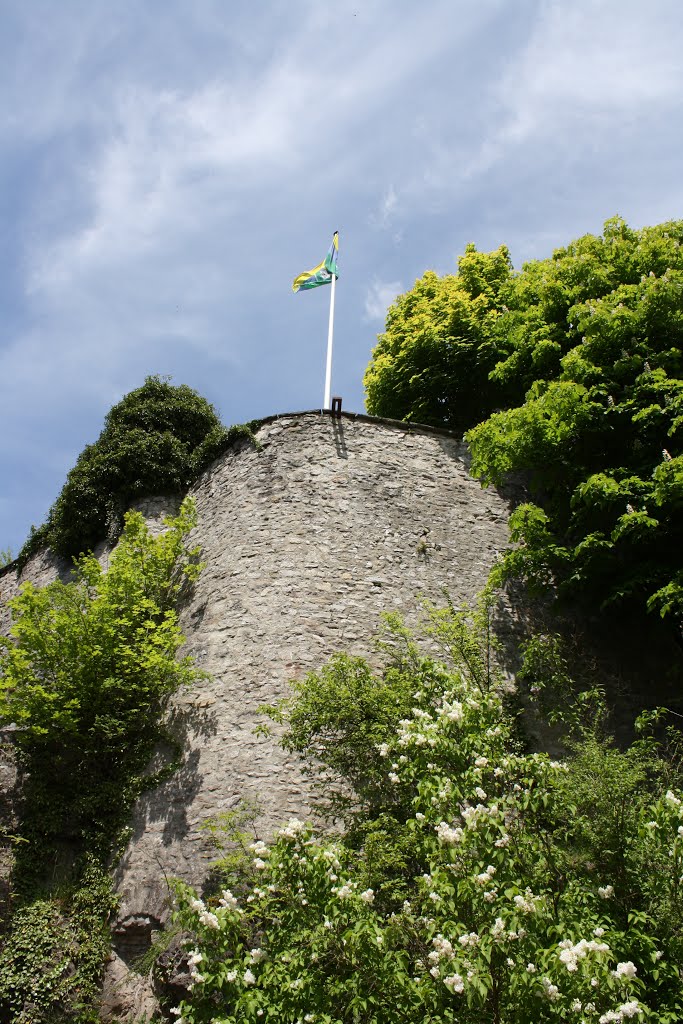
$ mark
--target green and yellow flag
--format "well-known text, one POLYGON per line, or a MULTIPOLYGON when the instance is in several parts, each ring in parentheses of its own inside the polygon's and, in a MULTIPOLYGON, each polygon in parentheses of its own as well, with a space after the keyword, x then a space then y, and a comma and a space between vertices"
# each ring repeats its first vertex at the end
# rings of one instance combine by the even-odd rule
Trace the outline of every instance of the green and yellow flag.
POLYGON ((311 289, 331 282, 333 277, 338 277, 338 269, 337 265, 338 255, 338 232, 335 231, 330 248, 324 260, 316 267, 300 274, 294 279, 292 287, 294 292, 311 289))

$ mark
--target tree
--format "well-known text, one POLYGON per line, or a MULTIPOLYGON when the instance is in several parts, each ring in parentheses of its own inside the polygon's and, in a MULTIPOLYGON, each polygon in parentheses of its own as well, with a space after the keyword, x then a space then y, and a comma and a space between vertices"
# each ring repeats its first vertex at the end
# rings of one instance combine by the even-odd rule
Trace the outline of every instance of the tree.
POLYGON ((111 949, 110 917, 118 905, 108 869, 137 796, 171 772, 173 764, 150 771, 151 756, 162 739, 174 746, 164 727, 164 712, 171 693, 199 676, 189 657, 175 657, 184 638, 178 626, 177 600, 201 571, 197 549, 187 549, 186 538, 195 520, 193 503, 186 498, 177 517, 165 521, 166 530, 153 538, 139 513, 128 513, 120 540, 105 570, 92 554, 77 559, 72 583, 55 582, 39 590, 28 582, 9 603, 13 619, 10 638, 0 638, 0 724, 15 723, 14 744, 23 782, 17 807, 19 821, 11 838, 16 845, 11 889, 12 917, 3 923, 0 947, 0 1019, 18 1024, 54 1024, 76 1020, 86 1024, 96 1024, 103 965, 111 949))
POLYGON ((89 550, 108 536, 113 540, 121 530, 124 513, 137 498, 154 494, 182 493, 204 468, 228 444, 229 432, 221 423, 212 405, 186 385, 176 386, 157 376, 150 376, 141 387, 127 394, 106 416, 103 430, 95 443, 87 446, 79 456, 50 512, 45 525, 33 533, 19 556, 25 559, 41 545, 47 545, 67 558, 89 550))
POLYGON ((541 584, 557 583, 561 594, 577 594, 600 606, 624 602, 657 610, 678 626, 683 615, 683 369, 683 222, 672 222, 635 232, 618 219, 606 222, 603 237, 585 236, 548 260, 530 264, 512 280, 506 294, 508 308, 498 326, 506 334, 509 354, 492 372, 491 378, 521 396, 513 408, 498 412, 469 431, 473 472, 487 482, 499 482, 510 472, 527 471, 536 503, 522 506, 511 518, 513 539, 522 545, 508 555, 505 570, 541 584))
POLYGON ((186 498, 177 517, 166 521, 166 531, 152 538, 140 513, 127 513, 123 534, 105 571, 93 555, 82 556, 75 564, 75 581, 66 584, 56 581, 40 589, 27 582, 9 603, 13 619, 9 638, 0 638, 0 724, 16 723, 15 746, 28 779, 23 789, 24 825, 33 838, 28 853, 44 859, 52 843, 66 838, 79 845, 89 836, 92 851, 104 842, 106 851, 137 793, 152 781, 143 776, 155 745, 163 736, 162 716, 170 693, 197 677, 189 657, 175 659, 184 638, 178 626, 176 603, 181 590, 196 578, 201 568, 196 550, 188 550, 184 541, 194 522, 194 506, 186 498))
POLYGON ((459 432, 478 422, 501 403, 502 389, 490 383, 489 374, 501 356, 495 332, 500 292, 510 276, 511 266, 507 249, 503 247, 489 254, 477 252, 473 245, 468 245, 458 264, 458 274, 440 278, 430 270, 415 285, 412 290, 399 297, 389 311, 385 333, 380 335, 364 380, 369 412, 376 415, 446 426, 459 432))
POLYGON ((518 547, 508 554, 502 571, 545 586, 555 584, 560 595, 580 596, 594 607, 623 603, 660 612, 678 628, 683 619, 683 290, 683 220, 634 231, 616 217, 606 222, 601 236, 586 235, 546 259, 528 262, 517 275, 503 269, 503 249, 486 257, 469 247, 456 277, 439 279, 429 274, 394 305, 366 375, 369 411, 468 430, 473 472, 486 483, 500 484, 510 473, 525 473, 534 499, 512 515, 511 530, 518 547))

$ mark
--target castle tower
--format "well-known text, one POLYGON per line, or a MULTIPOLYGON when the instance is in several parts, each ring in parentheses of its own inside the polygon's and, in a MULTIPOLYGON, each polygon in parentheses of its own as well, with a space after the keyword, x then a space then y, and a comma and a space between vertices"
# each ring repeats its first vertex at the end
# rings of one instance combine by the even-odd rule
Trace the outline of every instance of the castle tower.
POLYGON ((170 780, 141 798, 135 812, 133 836, 118 869, 122 925, 141 914, 162 916, 166 895, 162 872, 200 884, 214 855, 200 826, 210 816, 235 807, 242 797, 257 799, 263 810, 263 833, 293 815, 307 815, 307 790, 295 758, 279 749, 275 739, 254 735, 258 706, 285 695, 289 679, 318 668, 336 651, 369 655, 382 611, 400 611, 409 622, 416 620, 420 596, 440 601, 446 589, 456 604, 471 600, 484 585, 497 552, 507 545, 508 505, 494 490, 484 490, 468 475, 466 446, 445 432, 345 413, 341 418, 311 412, 272 418, 259 428, 256 446, 245 440, 216 461, 193 488, 199 522, 191 540, 201 546, 205 567, 181 619, 189 651, 211 679, 174 699, 174 726, 185 750, 181 768, 170 780))

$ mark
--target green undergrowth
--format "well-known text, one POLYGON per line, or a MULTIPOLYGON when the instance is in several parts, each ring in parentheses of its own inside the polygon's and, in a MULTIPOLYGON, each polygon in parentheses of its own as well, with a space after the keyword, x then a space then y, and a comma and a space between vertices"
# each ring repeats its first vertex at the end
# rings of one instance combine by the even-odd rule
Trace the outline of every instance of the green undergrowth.
POLYGON ((125 829, 135 799, 175 769, 178 750, 176 741, 165 732, 164 721, 169 697, 180 687, 192 684, 200 675, 189 657, 177 657, 183 640, 175 608, 201 572, 198 549, 187 547, 186 537, 196 521, 193 503, 186 498, 177 517, 167 519, 165 532, 152 537, 140 513, 127 513, 121 537, 105 571, 92 554, 76 559, 72 583, 53 582, 40 590, 27 582, 10 604, 13 621, 9 640, 0 638, 0 724, 16 723, 15 748, 22 781, 10 898, 10 914, 0 940, 0 1022, 34 1024, 96 1020, 95 1001, 109 944, 108 919, 116 905, 107 869, 126 839, 125 829), (147 771, 152 755, 161 744, 170 753, 157 772, 147 771))
MULTIPOLYGON (((197 893, 178 883, 176 924, 186 935, 186 958, 193 985, 175 1011, 179 1024, 488 1024, 643 1022, 677 1024, 683 1017, 683 988, 679 967, 683 950, 683 802, 680 733, 653 731, 664 712, 639 717, 636 743, 620 751, 606 732, 604 703, 598 687, 567 700, 561 715, 567 753, 561 762, 527 750, 520 742, 506 682, 493 660, 484 607, 474 616, 452 607, 428 609, 429 654, 395 615, 386 616, 382 667, 342 653, 295 685, 293 695, 266 710, 281 727, 284 748, 299 755, 317 785, 317 824, 291 819, 266 842, 256 837, 244 858, 245 826, 237 814, 215 825, 233 851, 220 888, 197 893)), ((554 642, 548 649, 526 645, 528 699, 543 681, 548 691, 567 682, 563 654, 554 642)))

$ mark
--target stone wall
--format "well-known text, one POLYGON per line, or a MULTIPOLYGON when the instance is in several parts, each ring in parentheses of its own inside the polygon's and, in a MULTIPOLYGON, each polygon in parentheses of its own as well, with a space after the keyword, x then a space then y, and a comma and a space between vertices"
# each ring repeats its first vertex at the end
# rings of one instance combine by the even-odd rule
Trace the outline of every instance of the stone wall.
MULTIPOLYGON (((184 751, 180 769, 170 780, 142 797, 135 810, 130 841, 115 872, 122 903, 114 930, 118 954, 109 966, 105 996, 108 1016, 126 1017, 121 1002, 133 1013, 150 994, 127 988, 125 967, 168 914, 167 876, 176 876, 201 886, 214 854, 201 827, 208 817, 235 807, 243 796, 258 800, 262 808, 260 827, 263 836, 290 816, 308 814, 308 792, 296 759, 282 751, 275 738, 254 735, 258 706, 286 694, 289 680, 321 666, 335 650, 369 655, 381 612, 394 609, 415 623, 421 596, 439 601, 446 589, 457 604, 471 600, 484 584, 497 553, 507 545, 508 504, 495 490, 484 490, 468 475, 466 446, 445 432, 346 414, 339 418, 311 412, 272 418, 259 428, 256 445, 244 439, 211 466, 191 491, 197 503, 198 524, 190 541, 200 545, 206 566, 180 619, 188 651, 208 674, 207 681, 174 697, 170 725, 184 751)), ((0 632, 9 626, 5 602, 27 577, 41 585, 57 577, 68 578, 68 566, 45 553, 33 559, 19 577, 15 569, 0 575, 0 632)), ((175 511, 178 503, 155 500, 141 506, 148 520, 158 524, 164 511, 175 511)))
POLYGON ((206 566, 181 620, 189 651, 211 678, 199 687, 176 698, 172 717, 186 754, 181 769, 170 781, 143 797, 135 812, 134 835, 117 871, 123 917, 162 907, 161 870, 199 884, 213 855, 200 826, 209 816, 234 807, 242 797, 259 799, 264 833, 290 816, 308 813, 307 791, 295 758, 284 753, 273 739, 254 735, 258 706, 286 694, 288 681, 322 665, 335 650, 367 655, 382 610, 397 610, 414 622, 421 595, 438 601, 446 588, 456 602, 468 601, 482 588, 497 552, 507 545, 507 504, 494 490, 484 490, 468 475, 464 445, 443 432, 415 429, 362 417, 305 414, 271 419, 258 432, 258 448, 246 441, 217 461, 191 492, 197 501, 198 525, 192 540, 200 545, 206 566))

